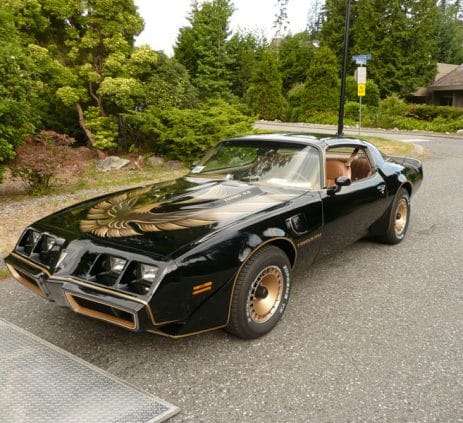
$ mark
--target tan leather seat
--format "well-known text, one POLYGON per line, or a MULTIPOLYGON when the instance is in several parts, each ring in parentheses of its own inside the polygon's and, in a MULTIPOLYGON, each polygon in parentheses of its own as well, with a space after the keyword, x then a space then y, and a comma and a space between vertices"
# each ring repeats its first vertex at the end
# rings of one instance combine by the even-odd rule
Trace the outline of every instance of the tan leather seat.
POLYGON ((370 164, 367 159, 356 159, 352 161, 351 165, 351 169, 352 181, 354 181, 365 178, 371 175, 372 172, 370 164))
POLYGON ((336 178, 340 176, 346 176, 351 179, 351 169, 345 166, 344 162, 340 160, 331 159, 327 159, 326 166, 326 174, 327 184, 326 182, 327 187, 332 187, 336 185, 335 182, 336 178))

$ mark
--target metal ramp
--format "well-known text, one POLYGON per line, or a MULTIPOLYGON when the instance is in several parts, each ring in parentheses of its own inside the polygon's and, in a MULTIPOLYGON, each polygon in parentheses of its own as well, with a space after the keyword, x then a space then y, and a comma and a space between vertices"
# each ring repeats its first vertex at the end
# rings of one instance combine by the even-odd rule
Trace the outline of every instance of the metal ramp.
POLYGON ((0 318, 0 422, 17 423, 27 422, 42 423, 57 422, 74 423, 140 423, 164 421, 178 412, 178 408, 158 398, 141 391, 104 371, 35 336, 5 321, 0 318))

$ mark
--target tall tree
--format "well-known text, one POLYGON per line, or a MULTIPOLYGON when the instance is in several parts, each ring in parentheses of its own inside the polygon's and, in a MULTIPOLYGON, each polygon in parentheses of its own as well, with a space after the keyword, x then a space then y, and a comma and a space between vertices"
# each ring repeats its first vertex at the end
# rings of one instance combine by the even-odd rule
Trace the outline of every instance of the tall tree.
POLYGON ((226 63, 227 73, 231 85, 230 87, 233 94, 242 99, 247 91, 254 68, 263 48, 266 44, 266 40, 257 36, 253 33, 239 32, 233 35, 226 43, 226 51, 227 59, 226 63))
POLYGON ((0 10, 0 183, 2 179, 3 162, 13 157, 15 148, 20 144, 22 137, 31 131, 38 116, 33 107, 32 102, 38 87, 33 78, 33 64, 25 53, 20 41, 20 35, 14 25, 12 10, 3 6, 0 10))
POLYGON ((282 80, 279 71, 278 54, 271 48, 267 48, 262 53, 261 58, 256 65, 252 76, 251 83, 247 92, 246 99, 250 107, 253 114, 261 118, 269 120, 279 119, 283 118, 287 107, 287 103, 282 92, 282 80))
POLYGON ((114 147, 117 128, 113 118, 108 117, 105 108, 104 96, 99 89, 106 77, 112 77, 121 67, 133 49, 134 38, 143 29, 143 23, 132 0, 76 0, 70 1, 62 0, 44 1, 34 0, 8 0, 15 9, 16 21, 20 30, 29 37, 31 42, 47 50, 51 57, 70 70, 73 76, 72 80, 58 89, 57 94, 66 106, 74 107, 77 113, 79 123, 87 138, 89 144, 98 148, 114 147))
POLYGON ((203 98, 210 98, 219 97, 229 94, 229 83, 227 75, 226 41, 229 34, 229 20, 233 12, 233 6, 230 0, 212 0, 200 4, 196 0, 192 6, 192 10, 188 19, 191 25, 181 28, 174 48, 175 58, 187 68, 195 85, 203 98))
POLYGON ((459 18, 458 4, 450 4, 444 1, 439 4, 437 15, 436 32, 435 37, 438 45, 438 49, 436 58, 438 62, 457 64, 463 63, 463 24, 459 18))
POLYGON ((321 29, 323 25, 324 17, 324 0, 313 0, 310 7, 308 15, 307 29, 312 39, 318 39, 320 36, 321 29))
POLYGON ((426 85, 434 76, 436 69, 436 49, 435 34, 437 11, 435 0, 403 0, 399 1, 379 0, 360 0, 357 5, 357 17, 353 24, 353 47, 352 52, 357 54, 372 53, 372 59, 368 64, 370 77, 378 84, 382 96, 398 93, 405 95, 414 91, 417 87, 426 85))
POLYGON ((275 15, 275 19, 273 25, 274 30, 275 28, 275 38, 278 39, 282 37, 287 30, 289 26, 288 9, 288 4, 289 0, 277 0, 277 5, 278 9, 275 15))
MULTIPOLYGON (((337 58, 337 62, 340 70, 343 56, 344 36, 344 31, 347 0, 326 0, 323 10, 323 25, 320 32, 320 37, 322 44, 330 48, 337 58)), ((356 17, 357 3, 364 0, 359 0, 359 2, 351 2, 351 22, 356 22, 356 17)))
MULTIPOLYGON (((437 15, 437 8, 435 0, 424 0, 420 1, 412 0, 359 0, 352 4, 352 23, 350 37, 350 54, 372 53, 372 59, 368 64, 370 77, 378 84, 382 97, 395 92, 405 95, 413 91, 419 86, 424 85, 432 79, 436 69, 436 55, 437 47, 435 38, 437 15)), ((346 0, 326 0, 325 15, 326 21, 322 30, 322 41, 332 49, 337 55, 339 64, 342 57, 341 50, 343 44, 342 40, 345 15, 346 0)), ((353 73, 354 64, 350 61, 350 69, 353 73)))
POLYGON ((311 62, 304 88, 304 92, 302 98, 302 106, 307 112, 312 112, 336 110, 339 97, 339 82, 338 73, 336 69, 336 57, 332 51, 327 47, 322 47, 317 49, 311 62))
POLYGON ((280 70, 282 77, 284 91, 288 91, 294 84, 305 82, 310 62, 315 50, 310 36, 308 32, 304 31, 293 35, 288 35, 282 39, 278 49, 280 65, 280 70))

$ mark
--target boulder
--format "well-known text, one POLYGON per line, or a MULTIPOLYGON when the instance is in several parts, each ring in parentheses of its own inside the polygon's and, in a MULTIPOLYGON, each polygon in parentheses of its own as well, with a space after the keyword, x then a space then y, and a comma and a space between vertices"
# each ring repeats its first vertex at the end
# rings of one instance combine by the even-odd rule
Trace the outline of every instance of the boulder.
POLYGON ((146 159, 146 164, 153 167, 163 166, 165 162, 163 158, 156 156, 151 156, 146 159))
POLYGON ((164 166, 167 170, 180 170, 182 167, 182 162, 178 161, 170 160, 165 163, 164 166))
POLYGON ((96 162, 96 168, 98 171, 105 172, 113 170, 118 170, 128 165, 130 162, 129 160, 121 158, 117 156, 109 156, 104 159, 96 162))
POLYGON ((458 134, 463 135, 463 129, 460 129, 455 132, 458 134))

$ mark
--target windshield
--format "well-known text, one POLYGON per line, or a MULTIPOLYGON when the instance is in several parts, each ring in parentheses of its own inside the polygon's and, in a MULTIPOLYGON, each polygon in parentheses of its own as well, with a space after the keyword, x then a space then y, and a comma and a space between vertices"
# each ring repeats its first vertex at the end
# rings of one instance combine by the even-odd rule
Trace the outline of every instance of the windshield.
POLYGON ((233 142, 222 143, 206 155, 202 161, 192 169, 191 173, 204 176, 219 177, 230 180, 236 180, 253 183, 304 189, 320 189, 320 160, 318 151, 315 147, 303 145, 268 142, 256 142, 248 141, 243 143, 233 142))

